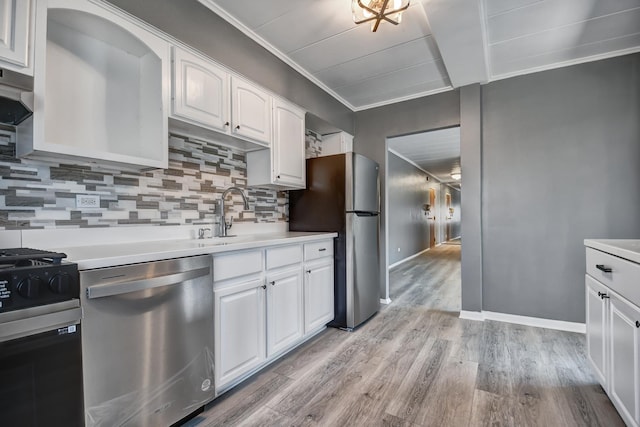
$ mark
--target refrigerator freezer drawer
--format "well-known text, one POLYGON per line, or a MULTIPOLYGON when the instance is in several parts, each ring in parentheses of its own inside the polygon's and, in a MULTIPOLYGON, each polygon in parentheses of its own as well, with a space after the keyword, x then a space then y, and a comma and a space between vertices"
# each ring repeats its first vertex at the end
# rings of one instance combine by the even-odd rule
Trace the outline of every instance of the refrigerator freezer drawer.
POLYGON ((347 258, 347 328, 354 328, 375 314, 379 308, 380 282, 380 273, 378 251, 379 246, 378 231, 379 216, 360 216, 356 214, 347 214, 346 252, 347 258))

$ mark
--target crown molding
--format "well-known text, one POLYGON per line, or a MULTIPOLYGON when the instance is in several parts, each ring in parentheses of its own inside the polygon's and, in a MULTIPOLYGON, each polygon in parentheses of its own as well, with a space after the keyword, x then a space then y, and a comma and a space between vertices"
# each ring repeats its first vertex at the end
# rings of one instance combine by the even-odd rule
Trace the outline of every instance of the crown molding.
POLYGON ((248 37, 257 43, 298 72, 322 89, 352 111, 356 111, 354 106, 331 89, 306 70, 296 62, 252 30, 211 0, 199 0, 197 1, 206 7, 232 25, 248 37))
POLYGON ((449 86, 442 88, 417 93, 402 97, 376 103, 369 104, 362 106, 353 108, 353 111, 357 112, 393 104, 436 94, 451 91, 455 89, 449 85, 449 86))
POLYGON ((392 148, 388 148, 388 152, 393 154, 417 168, 423 172, 427 174, 439 183, 459 192, 462 190, 454 187, 447 182, 445 182, 440 179, 434 174, 426 170, 410 159, 399 153, 392 148))
POLYGON ((640 52, 640 46, 624 49, 575 59, 567 61, 559 62, 539 67, 534 67, 503 74, 491 75, 489 82, 497 81, 514 77, 536 73, 570 66, 612 58, 636 53, 640 52))

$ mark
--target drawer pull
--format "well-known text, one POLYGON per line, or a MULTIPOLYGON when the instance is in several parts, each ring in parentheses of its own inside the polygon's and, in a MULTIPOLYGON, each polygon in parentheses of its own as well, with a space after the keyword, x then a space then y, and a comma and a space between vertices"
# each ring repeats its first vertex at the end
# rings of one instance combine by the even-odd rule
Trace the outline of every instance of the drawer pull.
POLYGON ((597 264, 596 267, 598 269, 606 273, 611 273, 612 271, 613 270, 609 267, 604 266, 606 265, 601 264, 597 264))
POLYGON ((326 251, 326 248, 320 248, 319 251, 320 252, 326 251))
POLYGON ((275 281, 271 281, 270 284, 273 286, 275 286, 276 282, 275 281))
POLYGON ((309 274, 311 274, 312 271, 310 270, 305 271, 309 274))
POLYGON ((636 328, 640 328, 640 321, 637 321, 635 322, 636 328))

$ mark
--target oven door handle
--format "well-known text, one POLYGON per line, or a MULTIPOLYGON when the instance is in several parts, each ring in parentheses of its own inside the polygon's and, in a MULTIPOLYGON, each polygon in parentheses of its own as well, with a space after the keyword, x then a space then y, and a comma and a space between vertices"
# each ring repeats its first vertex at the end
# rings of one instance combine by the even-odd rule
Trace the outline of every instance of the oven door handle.
POLYGON ((206 267, 197 269, 140 280, 101 285, 96 285, 87 287, 86 292, 87 298, 91 299, 112 296, 160 287, 173 285, 204 276, 210 275, 210 268, 206 267))
POLYGON ((21 338, 56 329, 56 328, 68 326, 79 323, 81 318, 81 307, 26 318, 0 323, 0 342, 21 338))

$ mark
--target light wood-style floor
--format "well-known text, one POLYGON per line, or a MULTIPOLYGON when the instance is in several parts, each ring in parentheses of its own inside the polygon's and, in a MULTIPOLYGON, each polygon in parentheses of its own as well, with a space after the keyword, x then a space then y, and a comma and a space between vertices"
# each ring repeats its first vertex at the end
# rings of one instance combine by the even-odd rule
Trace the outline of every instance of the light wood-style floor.
POLYGON ((586 360, 584 335, 496 322, 478 322, 459 319, 460 299, 460 245, 441 245, 391 271, 391 304, 383 307, 377 315, 353 333, 329 329, 284 358, 208 405, 205 412, 187 423, 191 427, 230 425, 257 426, 610 426, 625 425, 592 374, 586 360))

